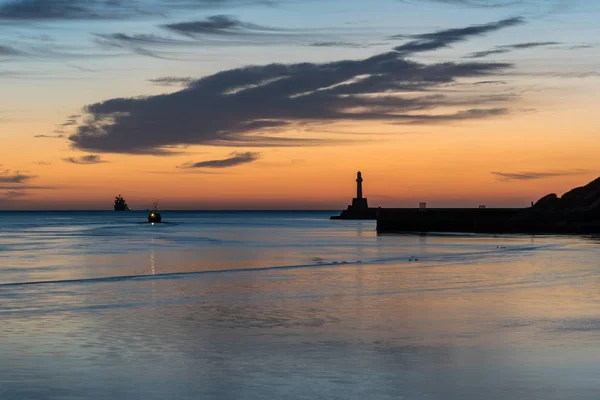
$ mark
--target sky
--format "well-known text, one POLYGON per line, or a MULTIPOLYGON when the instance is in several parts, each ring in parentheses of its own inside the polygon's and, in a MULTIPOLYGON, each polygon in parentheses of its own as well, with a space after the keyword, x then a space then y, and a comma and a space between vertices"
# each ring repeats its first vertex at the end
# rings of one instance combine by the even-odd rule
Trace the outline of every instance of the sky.
POLYGON ((524 207, 549 193, 561 194, 600 176, 598 107, 600 100, 600 2, 582 0, 11 0, 0 0, 0 209, 111 209, 114 197, 121 193, 133 209, 148 209, 156 201, 162 209, 343 209, 354 195, 356 171, 362 171, 364 192, 371 206, 416 207, 423 200, 433 207, 524 207))

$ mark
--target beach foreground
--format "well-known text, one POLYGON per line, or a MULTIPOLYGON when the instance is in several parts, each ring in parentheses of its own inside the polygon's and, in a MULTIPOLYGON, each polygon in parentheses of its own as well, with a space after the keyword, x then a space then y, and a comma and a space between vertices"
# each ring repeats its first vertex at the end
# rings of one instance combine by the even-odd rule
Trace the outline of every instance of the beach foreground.
POLYGON ((166 225, 143 224, 145 213, 1 213, 0 238, 0 399, 168 399, 597 399, 600 388, 600 267, 600 239, 586 237, 453 235, 376 235, 374 221, 328 221, 331 212, 253 212, 219 213, 163 212, 166 225))

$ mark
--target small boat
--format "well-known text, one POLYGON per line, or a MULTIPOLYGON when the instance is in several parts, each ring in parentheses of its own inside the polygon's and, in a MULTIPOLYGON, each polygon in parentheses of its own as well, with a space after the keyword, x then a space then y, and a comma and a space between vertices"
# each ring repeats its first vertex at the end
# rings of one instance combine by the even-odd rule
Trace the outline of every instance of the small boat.
POLYGON ((114 210, 117 211, 129 211, 130 209, 127 204, 124 198, 123 198, 120 193, 119 195, 115 197, 114 206, 114 210))
POLYGON ((160 223, 161 221, 161 216, 159 212, 157 210, 157 205, 155 205, 153 210, 150 211, 148 215, 148 222, 151 223, 160 223))

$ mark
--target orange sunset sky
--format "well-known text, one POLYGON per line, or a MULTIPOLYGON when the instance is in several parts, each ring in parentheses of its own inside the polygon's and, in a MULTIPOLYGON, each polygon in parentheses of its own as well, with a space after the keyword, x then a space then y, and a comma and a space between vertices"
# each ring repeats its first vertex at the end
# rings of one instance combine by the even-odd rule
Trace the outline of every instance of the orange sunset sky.
POLYGON ((600 96, 600 54, 598 47, 600 6, 594 2, 566 5, 561 2, 495 2, 427 1, 354 1, 282 2, 276 6, 252 1, 236 1, 175 7, 160 0, 147 1, 150 12, 139 15, 137 9, 91 1, 74 11, 57 5, 53 10, 17 7, 0 0, 0 86, 0 134, 3 140, 0 149, 0 208, 5 209, 111 209, 114 196, 121 192, 133 209, 146 209, 156 201, 164 209, 343 209, 354 195, 356 170, 363 171, 365 195, 373 206, 412 207, 422 200, 433 206, 526 206, 549 192, 562 193, 600 176, 597 159, 600 148, 597 119, 600 96))

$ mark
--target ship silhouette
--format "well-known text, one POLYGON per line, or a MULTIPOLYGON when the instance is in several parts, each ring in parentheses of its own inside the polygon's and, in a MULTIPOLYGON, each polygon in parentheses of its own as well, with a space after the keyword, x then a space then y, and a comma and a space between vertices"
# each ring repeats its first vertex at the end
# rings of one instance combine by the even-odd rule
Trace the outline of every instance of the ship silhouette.
POLYGON ((153 210, 149 211, 148 218, 148 222, 151 223, 160 223, 162 219, 161 216, 161 215, 158 211, 158 206, 155 202, 153 210))
POLYGON ((114 210, 117 211, 129 211, 130 209, 126 202, 124 198, 123 198, 120 193, 119 195, 115 197, 114 206, 114 210))

